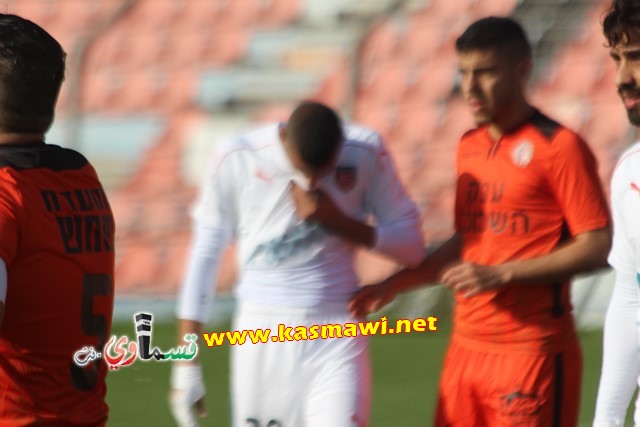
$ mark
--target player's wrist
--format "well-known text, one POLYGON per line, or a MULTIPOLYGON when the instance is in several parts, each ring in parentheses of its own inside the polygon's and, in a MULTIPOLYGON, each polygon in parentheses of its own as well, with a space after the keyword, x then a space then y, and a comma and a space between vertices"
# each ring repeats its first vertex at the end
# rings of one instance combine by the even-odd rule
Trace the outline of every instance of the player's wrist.
POLYGON ((513 282, 515 273, 512 264, 508 263, 496 267, 499 286, 503 286, 513 282))
POLYGON ((201 364, 197 363, 177 363, 172 367, 171 374, 171 386, 175 389, 183 389, 193 382, 202 381, 203 376, 201 364))

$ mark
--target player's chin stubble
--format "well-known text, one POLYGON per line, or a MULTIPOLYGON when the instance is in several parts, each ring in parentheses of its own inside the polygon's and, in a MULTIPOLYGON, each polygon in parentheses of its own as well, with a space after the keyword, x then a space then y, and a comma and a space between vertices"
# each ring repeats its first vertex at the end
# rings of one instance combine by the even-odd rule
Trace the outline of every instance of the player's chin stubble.
POLYGON ((627 109, 628 118, 631 124, 635 126, 640 126, 640 108, 638 107, 634 107, 630 109, 627 109))

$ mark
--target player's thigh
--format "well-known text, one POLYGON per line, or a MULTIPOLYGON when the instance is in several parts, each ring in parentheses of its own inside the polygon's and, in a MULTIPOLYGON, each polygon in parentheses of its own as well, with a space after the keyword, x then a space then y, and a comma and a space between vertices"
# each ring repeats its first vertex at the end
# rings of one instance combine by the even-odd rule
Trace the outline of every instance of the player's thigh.
POLYGON ((478 366, 483 363, 483 355, 459 345, 454 340, 450 345, 445 356, 439 384, 438 398, 434 423, 436 427, 485 427, 481 413, 480 403, 477 397, 475 387, 477 375, 479 373, 478 366))
POLYGON ((487 388, 483 391, 485 412, 490 426, 506 426, 517 425, 527 427, 573 427, 577 425, 579 408, 582 368, 582 358, 579 346, 576 342, 571 349, 560 353, 550 354, 529 355, 515 354, 496 357, 495 381, 487 381, 487 388))
MULTIPOLYGON (((305 376, 301 367, 301 357, 302 349, 299 342, 269 342, 256 344, 249 343, 231 346, 231 378, 232 400, 232 418, 234 427, 256 426, 264 427, 270 424, 273 427, 280 426, 284 427, 302 425, 302 405, 300 401, 303 394, 305 376)), ((236 322, 235 328, 248 329, 257 323, 249 321, 236 322)))
POLYGON ((363 337, 354 337, 317 341, 317 347, 323 347, 317 353, 313 361, 315 373, 309 387, 309 393, 306 405, 306 427, 364 427, 368 425, 370 411, 371 389, 371 370, 367 339, 363 337))

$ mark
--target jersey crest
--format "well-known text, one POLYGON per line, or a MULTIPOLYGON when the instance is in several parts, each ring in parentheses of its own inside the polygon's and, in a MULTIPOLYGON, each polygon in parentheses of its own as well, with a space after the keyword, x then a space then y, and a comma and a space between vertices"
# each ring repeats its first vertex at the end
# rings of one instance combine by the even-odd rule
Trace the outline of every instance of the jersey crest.
POLYGON ((534 151, 534 147, 532 143, 528 140, 524 140, 516 146, 512 153, 512 160, 517 167, 523 168, 527 166, 531 161, 533 157, 534 151))
POLYGON ((340 190, 344 192, 348 192, 352 190, 355 186, 357 182, 357 168, 353 166, 337 166, 335 172, 335 181, 337 186, 340 190))

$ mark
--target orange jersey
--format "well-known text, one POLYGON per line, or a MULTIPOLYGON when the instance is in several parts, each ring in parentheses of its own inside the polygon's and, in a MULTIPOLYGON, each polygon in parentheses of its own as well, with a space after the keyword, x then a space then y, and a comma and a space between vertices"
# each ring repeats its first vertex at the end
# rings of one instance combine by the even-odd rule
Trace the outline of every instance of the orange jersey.
MULTIPOLYGON (((579 136, 543 115, 537 111, 528 121, 496 142, 491 139, 486 126, 470 131, 462 137, 458 151, 458 178, 456 198, 456 229, 463 238, 462 261, 485 265, 494 265, 513 260, 523 260, 547 255, 572 236, 609 226, 609 212, 598 176, 595 157, 579 136)), ((481 345, 508 344, 511 349, 557 351, 575 335, 568 281, 535 285, 512 284, 468 299, 457 293, 455 316, 456 331, 459 336, 481 345)))
POLYGON ((114 235, 114 221, 107 198, 93 168, 83 156, 74 151, 42 143, 38 144, 0 146, 0 256, 7 264, 8 280, 5 317, 0 332, 0 426, 51 425, 101 425, 106 422, 108 410, 105 400, 106 363, 96 361, 81 369, 73 363, 73 354, 87 345, 101 352, 110 331, 113 307, 114 235))

